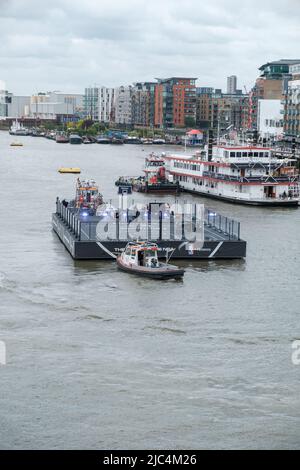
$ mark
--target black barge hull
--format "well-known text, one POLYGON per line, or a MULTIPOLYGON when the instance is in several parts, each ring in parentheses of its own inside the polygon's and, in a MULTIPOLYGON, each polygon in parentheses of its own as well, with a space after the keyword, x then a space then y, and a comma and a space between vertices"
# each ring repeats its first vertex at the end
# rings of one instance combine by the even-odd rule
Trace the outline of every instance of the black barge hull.
POLYGON ((180 188, 178 184, 169 183, 161 184, 157 183, 159 184, 147 184, 143 185, 135 184, 133 185, 133 189, 134 191, 148 194, 179 194, 180 192, 180 188))
MULTIPOLYGON (((205 240, 203 247, 199 250, 194 250, 192 245, 188 242, 180 240, 153 240, 159 245, 160 249, 158 257, 164 260, 170 249, 175 249, 171 259, 208 260, 241 259, 246 257, 246 241, 239 239, 230 239, 221 233, 216 233, 216 240, 205 240)), ((69 225, 63 219, 60 214, 54 213, 52 219, 52 226, 54 231, 70 254, 76 260, 110 260, 115 259, 124 249, 129 240, 112 240, 98 241, 80 240, 69 225)))

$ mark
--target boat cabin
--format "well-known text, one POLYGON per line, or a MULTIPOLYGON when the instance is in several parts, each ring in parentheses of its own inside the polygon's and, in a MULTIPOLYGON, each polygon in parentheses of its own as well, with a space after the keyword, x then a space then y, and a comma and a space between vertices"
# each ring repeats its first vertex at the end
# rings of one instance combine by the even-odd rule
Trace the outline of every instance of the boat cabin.
POLYGON ((150 184, 157 184, 157 183, 165 181, 166 179, 165 161, 163 157, 160 157, 154 154, 150 154, 145 160, 145 165, 144 169, 145 177, 146 182, 150 184))
POLYGON ((123 256, 124 262, 131 265, 148 267, 152 268, 159 267, 159 263, 157 254, 158 250, 157 245, 153 243, 143 242, 139 242, 133 243, 131 242, 127 244, 123 256))
POLYGON ((86 207, 96 210, 99 205, 103 203, 103 199, 98 187, 94 180, 86 181, 80 180, 78 177, 76 188, 76 194, 75 198, 76 208, 86 207))

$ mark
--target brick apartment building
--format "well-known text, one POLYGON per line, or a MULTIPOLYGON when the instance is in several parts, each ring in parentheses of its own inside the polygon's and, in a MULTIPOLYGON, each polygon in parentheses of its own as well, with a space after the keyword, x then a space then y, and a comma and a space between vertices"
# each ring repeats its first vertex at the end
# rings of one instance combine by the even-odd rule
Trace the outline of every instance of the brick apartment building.
POLYGON ((195 124, 196 114, 196 88, 195 84, 196 78, 173 77, 166 79, 157 79, 158 82, 155 88, 155 103, 154 126, 164 128, 177 127, 185 127, 187 124, 192 126, 195 124))

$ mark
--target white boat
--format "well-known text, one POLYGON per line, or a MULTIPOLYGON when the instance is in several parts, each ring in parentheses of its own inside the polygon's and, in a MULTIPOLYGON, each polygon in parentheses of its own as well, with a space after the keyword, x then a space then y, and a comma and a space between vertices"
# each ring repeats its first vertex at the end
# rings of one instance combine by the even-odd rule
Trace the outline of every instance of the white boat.
POLYGON ((178 279, 184 276, 184 269, 168 264, 168 262, 162 264, 158 259, 158 248, 157 244, 145 241, 141 242, 129 242, 121 255, 117 259, 117 265, 122 270, 134 274, 155 279, 178 279))
POLYGON ((164 156, 166 163, 166 172, 173 177, 183 190, 203 196, 223 200, 228 202, 251 205, 278 206, 298 206, 300 198, 299 179, 299 173, 296 167, 296 160, 292 158, 281 158, 270 148, 256 146, 234 145, 224 144, 207 148, 205 153, 185 154, 173 154, 164 156))
POLYGON ((29 135, 29 130, 26 128, 16 120, 15 120, 9 130, 10 135, 15 135, 24 136, 29 135))

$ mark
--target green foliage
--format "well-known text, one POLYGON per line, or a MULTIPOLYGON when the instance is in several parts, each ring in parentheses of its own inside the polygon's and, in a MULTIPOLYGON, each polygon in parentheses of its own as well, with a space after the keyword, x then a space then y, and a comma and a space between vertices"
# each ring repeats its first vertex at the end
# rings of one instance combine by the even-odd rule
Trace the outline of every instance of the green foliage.
POLYGON ((132 131, 131 131, 127 134, 131 137, 138 137, 139 139, 140 135, 140 131, 136 130, 132 131))
POLYGON ((46 122, 40 127, 42 127, 46 130, 52 131, 53 130, 59 129, 62 126, 60 126, 55 122, 46 122))
POLYGON ((76 123, 72 122, 67 123, 67 128, 68 132, 74 132, 82 136, 85 135, 89 135, 96 136, 97 134, 105 132, 107 129, 104 123, 94 122, 91 120, 81 120, 77 122, 76 123))

